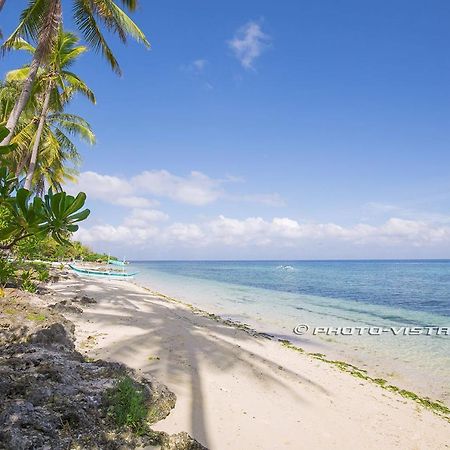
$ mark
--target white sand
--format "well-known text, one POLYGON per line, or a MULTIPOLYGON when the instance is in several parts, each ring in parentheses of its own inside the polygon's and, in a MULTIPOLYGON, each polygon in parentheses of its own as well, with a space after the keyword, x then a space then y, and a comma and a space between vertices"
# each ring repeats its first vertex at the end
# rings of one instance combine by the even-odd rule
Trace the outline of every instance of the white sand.
POLYGON ((450 423, 418 405, 367 381, 358 379, 328 364, 283 347, 279 342, 254 337, 245 332, 194 313, 186 306, 166 300, 126 281, 85 280, 81 278, 56 284, 52 288, 69 297, 82 294, 94 297, 98 303, 88 307, 82 315, 69 317, 77 324, 77 341, 80 350, 92 356, 121 362, 155 376, 177 394, 176 407, 166 419, 153 427, 171 433, 186 431, 212 450, 295 449, 443 449, 450 448, 450 423))

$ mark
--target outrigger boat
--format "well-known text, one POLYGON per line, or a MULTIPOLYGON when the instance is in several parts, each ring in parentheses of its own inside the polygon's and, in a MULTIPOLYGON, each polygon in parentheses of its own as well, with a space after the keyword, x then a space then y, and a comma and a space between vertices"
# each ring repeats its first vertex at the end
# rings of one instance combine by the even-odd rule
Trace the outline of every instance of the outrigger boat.
POLYGON ((120 266, 124 266, 129 263, 125 261, 113 260, 109 259, 111 260, 108 260, 108 264, 111 265, 120 266))
POLYGON ((92 276, 109 277, 118 278, 131 277, 137 274, 139 272, 130 273, 111 270, 107 270, 84 268, 78 267, 69 263, 69 267, 76 273, 82 275, 92 276))

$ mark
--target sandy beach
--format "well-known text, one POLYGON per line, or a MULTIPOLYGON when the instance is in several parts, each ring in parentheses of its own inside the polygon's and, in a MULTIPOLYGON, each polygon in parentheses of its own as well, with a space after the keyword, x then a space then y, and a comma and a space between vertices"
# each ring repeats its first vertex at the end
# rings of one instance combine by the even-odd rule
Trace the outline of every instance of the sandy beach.
POLYGON ((156 377, 177 395, 176 407, 166 419, 156 424, 154 428, 171 433, 186 431, 211 450, 233 449, 299 449, 303 448, 370 449, 450 449, 450 422, 410 400, 388 391, 373 383, 350 375, 331 365, 285 347, 281 343, 220 322, 192 310, 189 306, 164 298, 130 282, 92 279, 70 278, 51 286, 60 296, 88 295, 98 302, 85 308, 83 314, 70 316, 75 323, 78 349, 90 357, 122 362, 138 370, 156 377))

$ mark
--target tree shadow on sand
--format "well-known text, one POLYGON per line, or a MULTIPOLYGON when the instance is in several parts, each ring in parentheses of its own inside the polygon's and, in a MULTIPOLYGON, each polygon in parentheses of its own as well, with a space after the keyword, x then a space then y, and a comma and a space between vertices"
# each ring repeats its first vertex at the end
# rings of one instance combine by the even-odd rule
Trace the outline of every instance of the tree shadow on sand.
POLYGON ((320 392, 329 394, 324 388, 313 381, 267 358, 247 350, 232 340, 238 338, 241 343, 251 340, 260 346, 264 346, 265 338, 256 337, 247 331, 235 328, 200 314, 194 314, 184 305, 157 297, 143 289, 136 289, 123 295, 117 282, 109 284, 94 280, 83 283, 73 283, 87 295, 97 297, 102 308, 108 307, 108 313, 86 309, 83 315, 98 326, 114 323, 125 327, 129 324, 131 333, 127 336, 100 348, 107 353, 109 358, 123 362, 138 357, 141 363, 137 368, 149 373, 170 386, 189 385, 191 395, 190 414, 192 433, 197 440, 208 446, 209 440, 205 414, 204 381, 198 368, 205 364, 221 372, 233 371, 238 367, 246 372, 249 378, 261 383, 268 389, 282 389, 298 401, 307 401, 277 375, 282 371, 286 379, 306 384, 320 392))

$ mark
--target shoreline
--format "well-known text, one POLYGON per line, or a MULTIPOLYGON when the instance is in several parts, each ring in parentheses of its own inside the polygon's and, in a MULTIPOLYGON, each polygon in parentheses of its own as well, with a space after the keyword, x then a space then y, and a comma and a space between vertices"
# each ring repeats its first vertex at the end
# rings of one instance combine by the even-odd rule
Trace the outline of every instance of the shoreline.
POLYGON ((99 303, 88 307, 82 315, 70 318, 76 323, 78 347, 88 355, 121 362, 156 377, 177 394, 178 402, 173 412, 154 428, 171 433, 184 429, 200 442, 212 449, 253 448, 298 448, 298 436, 313 448, 334 446, 344 449, 348 433, 354 432, 355 423, 366 425, 358 433, 361 448, 379 448, 380 444, 392 448, 448 448, 447 440, 450 430, 446 407, 438 402, 429 403, 411 392, 379 384, 361 370, 342 361, 332 361, 319 354, 308 354, 286 341, 280 342, 256 331, 244 324, 233 323, 218 316, 129 281, 117 281, 77 278, 67 282, 61 281, 53 286, 59 294, 74 295, 73 289, 95 297, 99 303))
MULTIPOLYGON (((242 305, 241 291, 229 284, 218 282, 218 287, 209 287, 209 280, 196 280, 193 284, 189 277, 180 276, 159 279, 159 272, 151 272, 143 278, 137 277, 135 282, 149 291, 194 307, 232 322, 244 324, 261 333, 270 335, 283 341, 287 340, 293 345, 301 348, 307 353, 326 355, 326 359, 334 361, 342 361, 370 374, 372 379, 385 379, 387 385, 398 386, 425 399, 432 399, 450 406, 450 386, 447 372, 444 369, 450 362, 442 345, 447 345, 442 340, 424 336, 410 337, 385 335, 370 337, 366 334, 360 337, 354 336, 314 335, 310 332, 299 335, 293 334, 292 327, 299 323, 308 323, 311 330, 323 324, 325 319, 307 305, 298 314, 294 308, 291 316, 287 316, 288 310, 267 309, 267 300, 274 296, 281 295, 280 303, 295 302, 295 298, 284 297, 285 293, 269 289, 251 288, 255 293, 246 293, 245 297, 252 295, 250 305, 242 305), (260 299, 262 310, 258 309, 259 302, 255 303, 254 298, 260 299), (229 300, 235 295, 236 302, 229 300), (185 281, 187 288, 183 288, 185 281)), ((351 326, 372 324, 370 318, 361 316, 353 318, 343 315, 340 319, 341 323, 351 326)), ((336 312, 325 310, 326 324, 338 326, 336 312)), ((418 321, 409 311, 405 311, 404 320, 418 321)), ((420 317, 421 323, 433 323, 433 317, 420 317)), ((390 315, 403 315, 395 309, 390 315)), ((401 326, 392 322, 386 326, 401 326)))
POLYGON ((300 353, 336 367, 340 370, 357 378, 363 379, 374 383, 382 388, 395 393, 405 398, 410 399, 416 402, 420 405, 432 411, 450 423, 450 408, 440 400, 435 400, 425 396, 421 396, 416 393, 390 383, 385 379, 370 375, 368 370, 360 368, 346 361, 331 359, 325 354, 317 352, 311 352, 307 351, 302 347, 296 345, 291 340, 278 338, 276 336, 257 330, 248 324, 230 319, 225 318, 197 307, 193 305, 149 288, 133 281, 129 282, 141 288, 150 292, 151 294, 169 301, 181 304, 189 308, 193 314, 198 314, 221 323, 228 326, 242 330, 253 336, 259 337, 279 342, 283 346, 293 351, 300 353))

